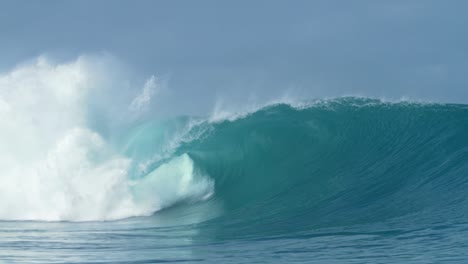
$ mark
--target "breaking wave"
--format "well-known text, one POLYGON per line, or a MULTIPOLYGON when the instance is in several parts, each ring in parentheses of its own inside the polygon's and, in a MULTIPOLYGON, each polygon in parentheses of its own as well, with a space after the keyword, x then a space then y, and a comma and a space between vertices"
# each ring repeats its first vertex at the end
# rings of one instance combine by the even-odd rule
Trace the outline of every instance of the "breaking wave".
POLYGON ((105 79, 107 66, 94 63, 92 58, 83 57, 69 64, 54 64, 42 59, 0 76, 0 167, 0 220, 86 221, 107 220, 166 213, 168 208, 196 208, 201 204, 206 205, 203 214, 217 210, 208 217, 197 220, 202 228, 214 228, 218 236, 230 236, 287 233, 327 227, 396 224, 407 226, 462 221, 468 214, 468 202, 466 197, 468 162, 468 107, 464 105, 419 103, 406 101, 388 102, 374 99, 349 97, 300 103, 276 103, 256 108, 244 113, 215 115, 205 118, 188 116, 162 119, 138 118, 157 93, 159 81, 153 76, 138 89, 127 91, 127 96, 112 101, 112 106, 104 107, 106 94, 122 82, 105 79))

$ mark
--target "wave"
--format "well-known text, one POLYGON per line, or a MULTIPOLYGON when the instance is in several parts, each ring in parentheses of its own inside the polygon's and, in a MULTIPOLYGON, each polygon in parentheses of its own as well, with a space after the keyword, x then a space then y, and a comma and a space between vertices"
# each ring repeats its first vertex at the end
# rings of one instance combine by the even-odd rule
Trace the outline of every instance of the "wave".
POLYGON ((116 103, 120 112, 101 112, 98 98, 108 84, 102 82, 103 70, 98 70, 85 57, 66 65, 55 65, 42 61, 18 69, 0 77, 0 108, 0 152, 2 171, 0 175, 0 220, 91 221, 114 220, 136 216, 168 216, 172 222, 197 223, 201 229, 216 229, 217 236, 271 235, 333 227, 353 227, 376 225, 418 226, 443 222, 463 221, 468 215, 468 203, 465 193, 468 182, 465 177, 468 170, 468 109, 467 105, 423 103, 405 101, 389 102, 375 99, 348 97, 297 103, 276 103, 254 108, 250 111, 236 114, 223 113, 204 118, 188 116, 155 120, 137 118, 156 92, 151 92, 156 80, 151 78, 126 101, 116 103), (194 221, 182 221, 188 217, 194 221))

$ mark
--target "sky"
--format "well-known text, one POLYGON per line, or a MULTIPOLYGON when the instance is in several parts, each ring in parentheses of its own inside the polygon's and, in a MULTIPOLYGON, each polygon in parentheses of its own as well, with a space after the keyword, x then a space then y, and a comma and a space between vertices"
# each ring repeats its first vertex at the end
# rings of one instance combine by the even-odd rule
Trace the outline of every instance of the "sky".
POLYGON ((338 1, 332 0, 300 1, 263 1, 259 0, 219 1, 212 0, 136 1, 85 0, 79 1, 49 1, 0 0, 0 72, 7 72, 17 65, 42 55, 65 61, 76 59, 79 55, 112 56, 142 80, 152 75, 164 80, 166 88, 157 104, 162 114, 202 114, 210 111, 217 102, 238 105, 271 100, 284 96, 308 99, 353 95, 395 99, 404 97, 414 100, 468 103, 468 1, 447 1, 416 0, 404 1, 338 1))

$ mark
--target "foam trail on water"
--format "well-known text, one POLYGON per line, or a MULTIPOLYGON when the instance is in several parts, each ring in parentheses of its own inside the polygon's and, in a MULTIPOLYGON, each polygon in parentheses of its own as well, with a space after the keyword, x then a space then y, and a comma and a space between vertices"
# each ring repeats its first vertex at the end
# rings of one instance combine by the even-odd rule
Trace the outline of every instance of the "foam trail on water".
MULTIPOLYGON (((146 178, 131 181, 130 168, 133 160, 118 152, 115 147, 97 130, 90 123, 89 117, 106 115, 95 111, 92 105, 100 100, 99 93, 109 103, 112 89, 118 89, 109 73, 115 66, 112 58, 83 56, 69 63, 55 64, 43 56, 30 64, 20 66, 9 72, 0 76, 0 165, 2 169, 0 173, 0 220, 36 220, 57 221, 64 220, 73 221, 110 220, 149 214, 184 199, 193 198, 203 198, 212 193, 212 183, 194 174, 193 163, 187 155, 177 157, 156 169, 146 178)), ((151 77, 146 83, 142 90, 135 99, 129 101, 127 107, 121 108, 134 111, 144 107, 155 94, 155 78, 151 77)), ((105 126, 106 118, 101 118, 100 126, 105 126)))

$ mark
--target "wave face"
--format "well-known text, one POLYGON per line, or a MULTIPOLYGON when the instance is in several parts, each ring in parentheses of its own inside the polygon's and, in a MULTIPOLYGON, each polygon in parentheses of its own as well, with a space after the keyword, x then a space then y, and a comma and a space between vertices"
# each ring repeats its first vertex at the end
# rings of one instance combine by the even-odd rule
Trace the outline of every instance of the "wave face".
POLYGON ((205 135, 179 146, 178 152, 187 153, 201 171, 212 178, 215 183, 215 199, 222 201, 223 215, 213 221, 213 225, 220 225, 223 234, 230 236, 265 234, 271 235, 330 227, 368 225, 395 222, 405 226, 464 221, 468 215, 468 201, 466 197, 468 162, 468 107, 462 105, 426 104, 406 102, 386 103, 378 100, 358 98, 343 98, 314 103, 308 106, 296 107, 284 104, 268 106, 237 120, 206 124, 205 135), (244 232, 239 233, 239 225, 244 232))
MULTIPOLYGON (((148 165, 145 170, 157 170, 174 156, 185 155, 190 158, 197 173, 208 177, 213 185, 214 195, 206 204, 216 204, 217 216, 203 224, 208 227, 220 229, 222 234, 228 237, 233 236, 272 235, 298 231, 345 226, 355 226, 397 222, 406 225, 432 224, 438 222, 463 220, 468 215, 465 189, 468 183, 465 176, 468 169, 468 107, 462 105, 432 104, 405 102, 391 103, 373 99, 349 97, 316 102, 296 106, 289 104, 278 104, 267 106, 251 112, 215 121, 186 118, 182 118, 161 124, 146 125, 131 136, 127 143, 133 151, 160 148, 161 142, 153 132, 163 130, 165 134, 174 134, 174 123, 179 122, 180 130, 184 131, 170 153, 148 165), (239 225, 244 232, 239 233, 239 225)), ((144 171, 141 177, 146 178, 144 171)))

